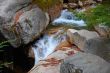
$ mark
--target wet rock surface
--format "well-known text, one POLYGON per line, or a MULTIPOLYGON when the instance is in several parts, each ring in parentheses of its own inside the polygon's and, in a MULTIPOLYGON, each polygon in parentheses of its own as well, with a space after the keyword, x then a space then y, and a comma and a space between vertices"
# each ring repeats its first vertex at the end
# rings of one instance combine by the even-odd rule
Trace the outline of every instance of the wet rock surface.
MULTIPOLYGON (((55 51, 50 54, 43 60, 41 60, 36 64, 34 66, 28 73, 36 73, 34 72, 38 73, 42 72, 43 73, 108 73, 110 68, 110 62, 109 64, 110 60, 109 55, 110 48, 109 44, 110 45, 109 39, 101 38, 98 34, 97 32, 93 31, 83 30, 79 30, 71 29, 71 34, 70 32, 70 29, 68 30, 67 31, 67 39, 63 41, 60 43, 59 44, 55 49, 55 51), (73 35, 74 33, 74 37, 73 35), (78 52, 79 51, 81 52, 78 52)), ((55 29, 51 31, 49 31, 49 35, 56 34, 54 33, 59 32, 55 29)), ((60 33, 59 35, 61 35, 60 33)))
POLYGON ((47 57, 47 58, 38 62, 39 63, 35 65, 28 73, 60 73, 60 66, 62 61, 66 58, 75 54, 77 52, 73 49, 78 49, 74 47, 75 48, 63 47, 59 49, 58 49, 47 57))
MULTIPOLYGON (((60 73, 60 65, 62 61, 66 58, 75 54, 79 49, 75 46, 69 43, 68 39, 64 38, 66 39, 61 39, 63 40, 56 44, 58 45, 54 47, 53 45, 54 49, 54 51, 50 53, 47 57, 38 61, 39 62, 34 65, 34 67, 27 73, 60 73)), ((51 31, 53 32, 49 31, 49 33, 50 37, 53 33, 55 37, 56 36, 55 40, 56 39, 57 41, 61 40, 56 38, 60 36, 63 37, 64 35, 65 34, 60 32, 59 34, 55 35, 55 33, 58 33, 58 29, 57 28, 57 32, 55 28, 54 30, 51 31)), ((48 49, 52 50, 53 49, 49 46, 48 45, 48 49)), ((40 50, 43 51, 43 50, 44 49, 40 50)), ((54 40, 53 43, 54 45, 54 40)), ((46 43, 45 45, 47 45, 46 43)), ((38 49, 37 47, 36 49, 38 49)), ((45 49, 47 49, 46 47, 45 49)), ((52 44, 51 45, 52 47, 52 44)))

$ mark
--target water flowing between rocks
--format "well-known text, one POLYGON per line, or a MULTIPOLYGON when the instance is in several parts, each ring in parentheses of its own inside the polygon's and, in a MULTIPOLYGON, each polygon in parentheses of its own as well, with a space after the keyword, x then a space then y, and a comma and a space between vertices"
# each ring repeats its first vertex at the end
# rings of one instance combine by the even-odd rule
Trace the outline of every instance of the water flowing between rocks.
POLYGON ((59 18, 58 18, 53 21, 53 25, 60 25, 61 24, 65 25, 69 25, 72 26, 70 25, 75 26, 86 26, 85 22, 82 20, 78 20, 78 18, 71 12, 66 9, 64 11, 63 9, 59 18))
MULTIPOLYGON (((64 30, 59 30, 59 31, 55 33, 50 35, 48 34, 44 34, 43 37, 36 41, 32 48, 34 52, 35 58, 35 64, 36 64, 40 61, 38 60, 42 60, 45 59, 48 55, 52 53, 59 44, 60 43, 66 38, 66 36, 64 32, 64 30)), ((82 20, 77 20, 77 16, 76 18, 75 15, 71 12, 70 12, 66 9, 67 10, 62 10, 60 17, 56 19, 52 22, 52 25, 56 26, 57 25, 63 25, 61 24, 66 25, 81 26, 85 26, 85 22, 82 20)))
POLYGON ((37 64, 39 60, 41 60, 45 59, 48 55, 52 53, 56 47, 56 45, 57 47, 59 43, 65 39, 65 38, 64 34, 62 37, 61 33, 63 33, 63 30, 59 30, 58 32, 53 35, 52 33, 52 35, 44 34, 44 36, 35 43, 32 49, 34 50, 35 58, 35 64, 37 64))

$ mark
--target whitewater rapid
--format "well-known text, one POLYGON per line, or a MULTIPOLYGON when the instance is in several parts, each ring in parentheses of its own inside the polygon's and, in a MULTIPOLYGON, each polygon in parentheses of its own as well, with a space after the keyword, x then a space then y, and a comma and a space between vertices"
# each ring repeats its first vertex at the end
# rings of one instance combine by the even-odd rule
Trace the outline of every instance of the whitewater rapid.
MULTIPOLYGON (((44 36, 42 37, 38 40, 36 41, 32 48, 34 52, 35 56, 35 63, 36 65, 39 61, 40 60, 46 59, 47 56, 52 53, 59 44, 60 43, 66 38, 66 35, 65 35, 63 30, 59 30, 59 31, 51 35, 46 34, 42 35, 44 36)), ((62 10, 61 15, 59 18, 55 19, 52 23, 54 25, 64 24, 67 25, 65 24, 73 25, 82 26, 86 26, 84 21, 82 20, 77 20, 77 16, 76 18, 75 15, 71 12, 70 12, 66 9, 67 10, 62 10)))
POLYGON ((35 64, 36 64, 40 61, 38 60, 42 60, 45 59, 48 55, 52 53, 59 44, 59 43, 63 41, 66 37, 60 34, 64 31, 62 30, 60 30, 56 33, 51 35, 45 34, 44 35, 44 36, 37 41, 33 46, 32 49, 34 50, 35 58, 35 64))
POLYGON ((60 17, 56 19, 51 23, 54 25, 61 25, 59 24, 67 25, 80 26, 86 26, 85 22, 82 20, 78 20, 76 16, 71 12, 66 9, 64 10, 62 10, 60 17))

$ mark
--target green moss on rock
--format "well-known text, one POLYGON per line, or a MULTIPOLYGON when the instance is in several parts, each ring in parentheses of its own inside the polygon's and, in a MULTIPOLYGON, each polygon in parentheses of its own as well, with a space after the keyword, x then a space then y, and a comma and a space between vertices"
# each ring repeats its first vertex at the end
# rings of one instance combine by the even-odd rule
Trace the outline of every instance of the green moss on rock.
POLYGON ((53 6, 57 4, 62 3, 62 0, 33 0, 32 2, 33 4, 37 4, 42 10, 47 10, 53 6))

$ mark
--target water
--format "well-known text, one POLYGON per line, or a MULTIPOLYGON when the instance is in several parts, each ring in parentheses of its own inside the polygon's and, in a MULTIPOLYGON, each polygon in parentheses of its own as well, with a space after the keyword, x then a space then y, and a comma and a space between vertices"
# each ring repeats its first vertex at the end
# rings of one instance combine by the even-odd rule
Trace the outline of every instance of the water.
POLYGON ((86 26, 85 22, 82 20, 78 20, 76 16, 75 18, 75 15, 71 12, 70 12, 66 9, 64 10, 62 10, 61 15, 60 17, 56 19, 52 22, 54 24, 52 25, 57 25, 61 24, 68 25, 81 26, 86 26))
POLYGON ((63 30, 60 30, 54 34, 50 35, 46 34, 41 38, 34 44, 32 49, 34 50, 35 58, 35 64, 37 64, 39 60, 43 60, 44 59, 55 50, 56 46, 59 46, 57 45, 65 39, 65 35, 61 34, 63 33, 63 30))
MULTIPOLYGON (((59 31, 51 35, 47 34, 48 33, 44 34, 44 36, 38 40, 37 39, 37 43, 36 41, 32 48, 34 50, 35 58, 35 63, 36 65, 39 61, 40 60, 46 59, 47 56, 52 53, 59 44, 60 43, 65 39, 66 39, 66 33, 65 35, 64 30, 59 30, 59 31)), ((85 26, 85 24, 83 20, 75 20, 77 19, 72 12, 67 11, 69 10, 64 10, 61 12, 61 16, 57 19, 56 18, 53 22, 53 25, 64 24, 68 24, 80 26, 85 26)))

